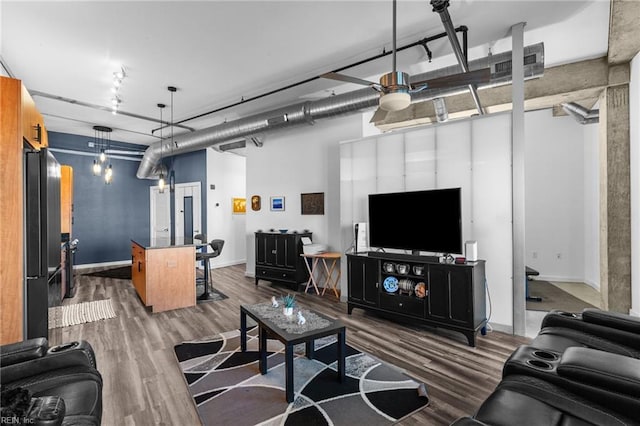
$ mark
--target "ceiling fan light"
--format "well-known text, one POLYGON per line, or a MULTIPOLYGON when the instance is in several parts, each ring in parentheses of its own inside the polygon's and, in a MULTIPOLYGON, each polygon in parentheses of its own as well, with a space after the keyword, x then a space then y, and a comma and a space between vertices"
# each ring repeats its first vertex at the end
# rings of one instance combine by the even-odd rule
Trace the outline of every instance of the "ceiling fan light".
POLYGON ((384 110, 389 111, 399 111, 404 109, 408 107, 411 103, 411 97, 409 93, 405 92, 393 92, 384 94, 380 98, 379 107, 384 110))

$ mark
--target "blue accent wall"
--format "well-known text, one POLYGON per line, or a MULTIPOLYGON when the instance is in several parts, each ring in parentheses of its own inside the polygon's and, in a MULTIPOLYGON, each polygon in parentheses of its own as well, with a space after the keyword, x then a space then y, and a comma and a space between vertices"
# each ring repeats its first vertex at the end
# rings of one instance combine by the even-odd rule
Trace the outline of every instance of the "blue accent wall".
MULTIPOLYGON (((73 184, 74 220, 72 233, 79 241, 75 259, 77 265, 131 260, 131 239, 148 239, 150 232, 150 194, 149 187, 157 185, 157 181, 149 179, 138 179, 136 175, 140 162, 113 158, 111 162, 114 172, 113 183, 105 186, 103 178, 92 175, 93 156, 83 155, 83 152, 94 153, 87 143, 94 139, 90 137, 54 132, 48 132, 49 145, 53 154, 61 165, 68 165, 73 168, 74 180, 73 184), (61 152, 62 150, 75 152, 61 152)), ((201 182, 203 232, 206 232, 206 150, 180 155, 164 160, 168 168, 173 163, 176 183, 201 182)), ((147 146, 111 141, 112 149, 120 149, 140 151, 146 150, 147 146)), ((174 205, 174 199, 172 195, 170 204, 174 205)))
MULTIPOLYGON (((131 256, 131 239, 149 237, 149 187, 156 183, 152 180, 143 180, 136 177, 139 162, 112 158, 111 162, 114 172, 113 182, 109 185, 105 184, 103 178, 92 174, 93 156, 56 151, 60 149, 92 152, 87 143, 93 138, 83 136, 52 132, 48 132, 49 145, 53 154, 61 165, 70 165, 73 169, 73 202, 74 206, 72 235, 79 240, 78 248, 75 259, 75 264, 87 264, 129 260, 131 256)), ((146 146, 135 145, 118 142, 111 142, 114 149, 124 148, 133 150, 144 151, 146 146)))

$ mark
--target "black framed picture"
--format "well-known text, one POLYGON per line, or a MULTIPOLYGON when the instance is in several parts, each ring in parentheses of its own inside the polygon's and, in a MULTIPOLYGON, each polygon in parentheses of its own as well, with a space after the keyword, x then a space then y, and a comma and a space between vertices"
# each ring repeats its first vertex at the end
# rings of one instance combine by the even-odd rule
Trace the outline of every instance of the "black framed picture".
POLYGON ((301 193, 301 215, 324 215, 324 192, 320 192, 316 193, 301 193))

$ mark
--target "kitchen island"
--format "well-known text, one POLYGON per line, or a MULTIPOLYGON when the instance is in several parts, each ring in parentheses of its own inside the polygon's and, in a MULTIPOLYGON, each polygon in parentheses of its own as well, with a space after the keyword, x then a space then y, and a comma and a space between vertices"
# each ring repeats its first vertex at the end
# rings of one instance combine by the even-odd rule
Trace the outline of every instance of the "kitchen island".
POLYGON ((153 313, 180 308, 195 306, 196 302, 195 267, 195 257, 196 245, 191 238, 168 239, 164 238, 146 239, 132 240, 132 281, 137 293, 144 305, 150 307, 153 313))

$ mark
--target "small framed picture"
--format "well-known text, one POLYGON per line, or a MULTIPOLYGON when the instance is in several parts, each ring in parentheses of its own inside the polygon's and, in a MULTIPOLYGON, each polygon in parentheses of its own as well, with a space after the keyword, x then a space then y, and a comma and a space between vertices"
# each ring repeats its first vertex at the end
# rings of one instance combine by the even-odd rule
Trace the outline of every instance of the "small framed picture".
POLYGON ((318 193, 301 193, 301 215, 324 215, 324 195, 323 191, 318 193))
POLYGON ((251 198, 251 207, 253 211, 260 211, 261 209, 261 197, 258 195, 253 195, 251 198))
POLYGON ((234 197, 232 200, 233 210, 233 214, 245 214, 246 212, 246 198, 234 197))
POLYGON ((274 211, 284 211, 285 209, 285 197, 283 196, 274 196, 270 198, 271 204, 271 210, 274 211))

